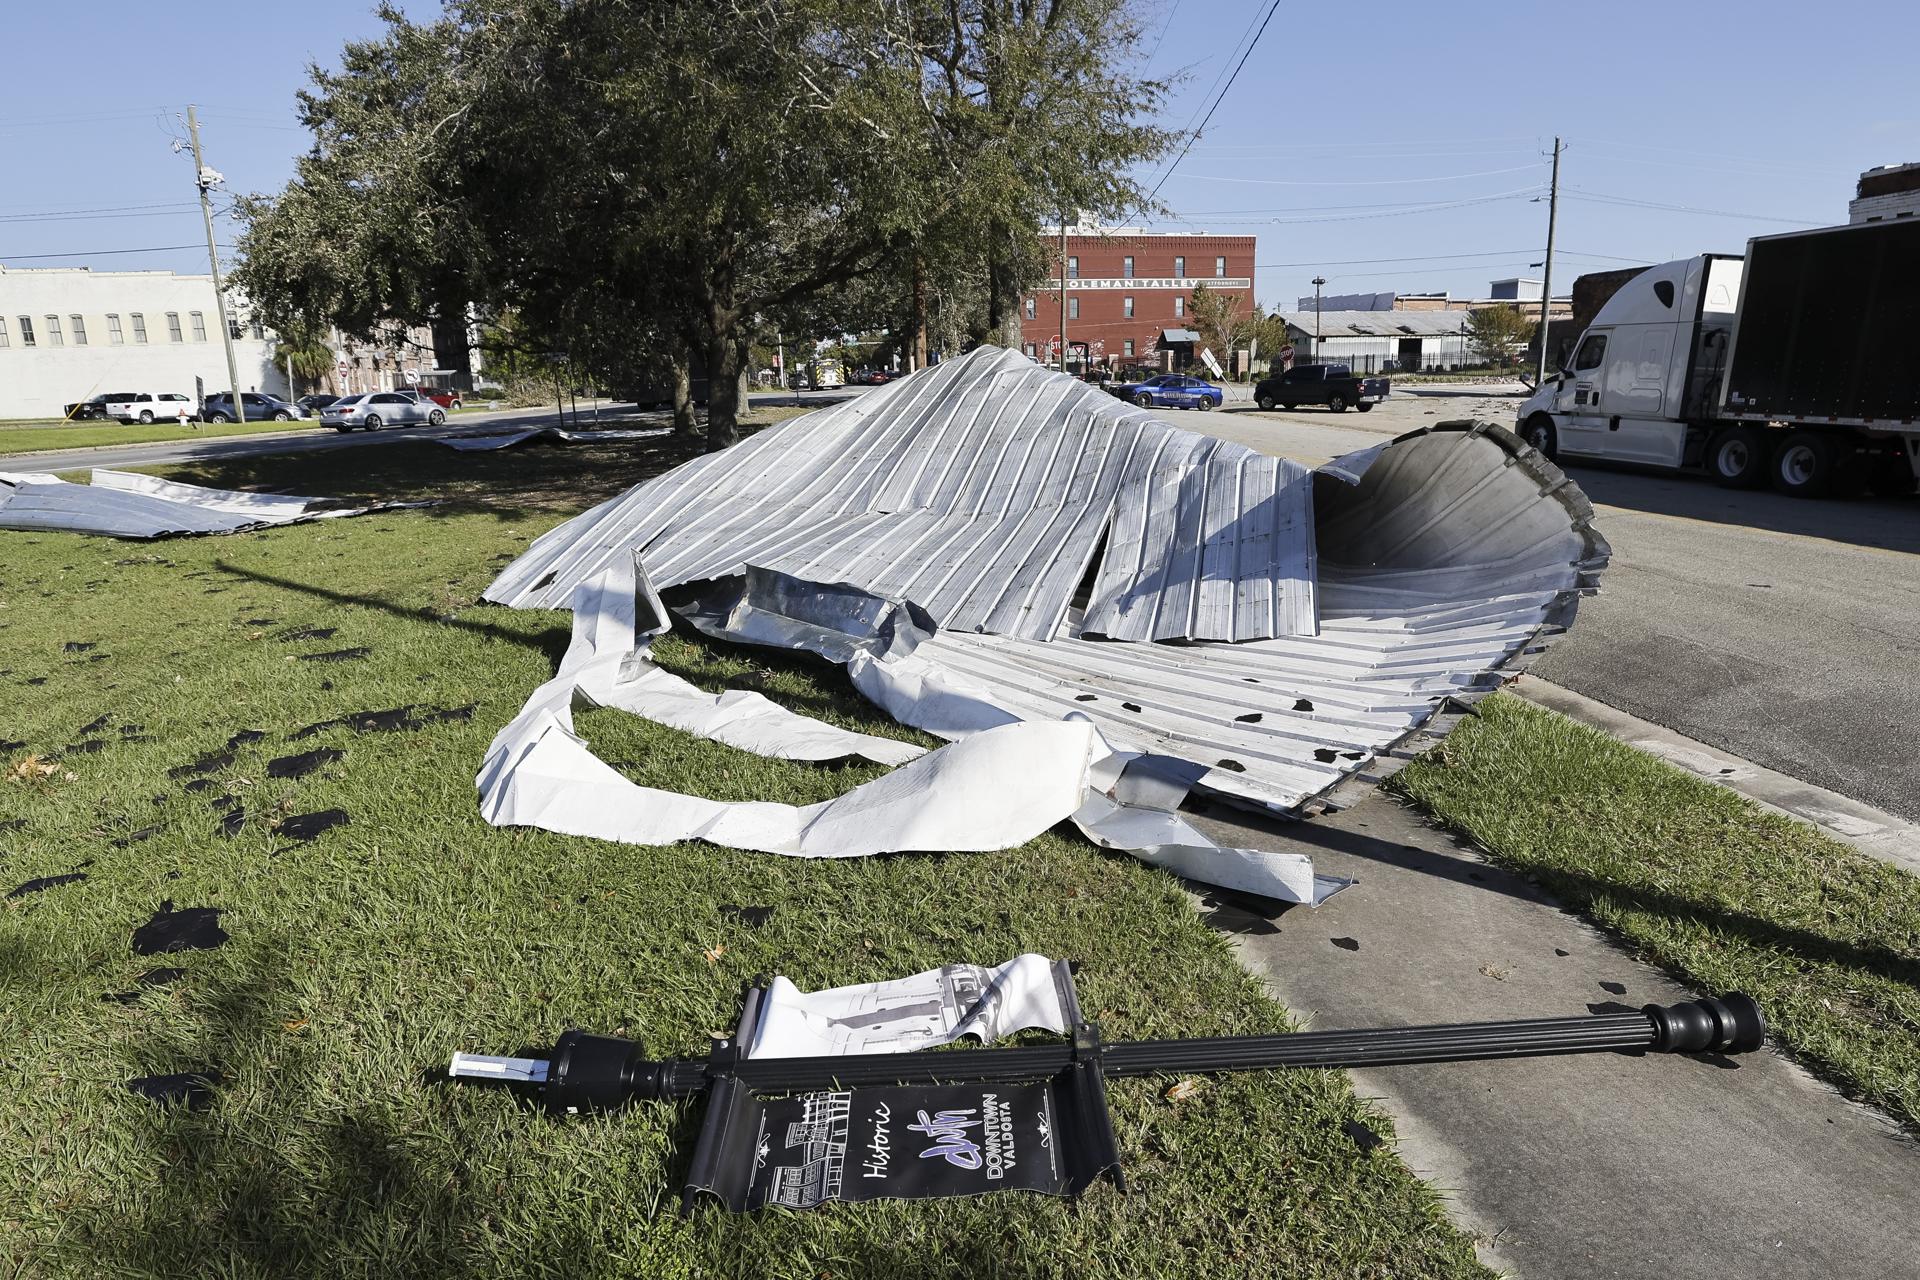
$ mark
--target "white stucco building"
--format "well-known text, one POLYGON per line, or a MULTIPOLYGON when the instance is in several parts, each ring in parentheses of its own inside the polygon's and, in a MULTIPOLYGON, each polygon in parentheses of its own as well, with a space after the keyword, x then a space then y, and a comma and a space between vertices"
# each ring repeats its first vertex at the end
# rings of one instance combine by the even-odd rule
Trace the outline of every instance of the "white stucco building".
MULTIPOLYGON (((211 276, 157 271, 95 271, 83 268, 9 269, 0 265, 0 419, 60 416, 64 406, 106 391, 180 392, 193 397, 227 390, 229 385, 211 276)), ((274 338, 231 305, 228 318, 237 326, 235 352, 241 389, 285 395, 288 391, 285 369, 277 367, 274 338)))

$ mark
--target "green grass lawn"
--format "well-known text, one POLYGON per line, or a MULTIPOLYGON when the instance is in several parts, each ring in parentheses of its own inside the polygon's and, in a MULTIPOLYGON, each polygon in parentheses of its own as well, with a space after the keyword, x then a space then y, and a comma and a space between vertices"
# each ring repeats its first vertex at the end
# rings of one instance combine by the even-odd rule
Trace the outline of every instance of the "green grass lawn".
POLYGON ((122 444, 138 444, 305 429, 320 430, 317 421, 276 422, 271 420, 221 424, 203 423, 181 426, 176 422, 124 425, 107 419, 65 423, 57 419, 50 422, 0 423, 0 455, 72 448, 90 448, 122 444))
MULTIPOLYGON (((232 536, 142 544, 66 535, 0 532, 0 738, 0 769, 36 776, 0 779, 0 892, 40 876, 86 876, 0 902, 0 1028, 8 1085, 0 1110, 0 1256, 14 1275, 954 1276, 1481 1276, 1469 1243, 1387 1147, 1364 1154, 1340 1126, 1366 1111, 1341 1072, 1223 1078, 1174 1103, 1163 1079, 1115 1082, 1114 1101, 1129 1190, 1096 1189, 1081 1205, 1021 1196, 682 1219, 675 1213, 699 1108, 649 1106, 563 1123, 440 1078, 452 1051, 515 1052, 575 1025, 639 1037, 656 1053, 696 1053, 734 1018, 743 981, 777 971, 808 988, 897 976, 956 959, 995 963, 1028 949, 1083 962, 1082 996, 1113 1038, 1271 1031, 1290 1024, 1167 875, 1058 831, 1007 853, 805 861, 690 844, 648 849, 483 824, 472 783, 487 741, 552 669, 567 640, 567 616, 475 604, 496 569, 556 520, 681 457, 671 440, 466 457, 424 443, 171 469, 170 476, 223 486, 451 500, 441 507, 232 536), (132 932, 164 902, 220 909, 225 946, 147 958, 133 954, 132 932), (206 1110, 156 1104, 127 1090, 131 1077, 206 1069, 224 1077, 206 1110), (298 731, 352 712, 406 706, 472 712, 410 732, 298 731), (320 747, 342 753, 305 777, 270 777, 268 761, 320 747), (295 818, 336 808, 349 821, 303 842, 295 818), (202 776, 171 776, 257 730, 202 776), (758 927, 722 908, 772 906, 758 927), (245 812, 228 836, 215 801, 245 812), (365 657, 322 663, 306 656, 356 649, 365 657)), ((818 800, 876 773, 769 761, 611 712, 578 719, 602 756, 639 781, 728 798, 818 800)), ((661 660, 707 687, 754 686, 801 710, 868 731, 912 737, 854 695, 841 672, 791 655, 672 639, 661 660)))
POLYGON ((1581 911, 1696 989, 1748 991, 1762 1004, 1777 1043, 1849 1093, 1884 1107, 1909 1127, 1920 1129, 1920 879, 1570 720, 1502 693, 1480 704, 1482 712, 1397 776, 1395 785, 1503 864, 1531 876, 1569 907, 1581 911))

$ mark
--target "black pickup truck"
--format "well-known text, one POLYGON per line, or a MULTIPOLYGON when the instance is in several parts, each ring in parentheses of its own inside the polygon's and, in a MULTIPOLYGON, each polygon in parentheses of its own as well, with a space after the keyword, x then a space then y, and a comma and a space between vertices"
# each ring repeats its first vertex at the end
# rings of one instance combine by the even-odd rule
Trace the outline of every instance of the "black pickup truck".
POLYGON ((1255 387, 1255 399, 1259 409, 1292 408, 1302 404, 1323 404, 1335 412, 1344 412, 1350 405, 1365 413, 1390 393, 1390 384, 1387 378, 1356 378, 1348 366, 1333 364, 1310 364, 1297 366, 1263 380, 1255 387))

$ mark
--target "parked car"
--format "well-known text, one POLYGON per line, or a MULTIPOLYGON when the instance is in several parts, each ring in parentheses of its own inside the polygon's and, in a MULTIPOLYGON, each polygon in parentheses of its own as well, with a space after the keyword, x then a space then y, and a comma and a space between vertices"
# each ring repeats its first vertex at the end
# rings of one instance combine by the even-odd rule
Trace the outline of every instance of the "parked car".
POLYGON ((1364 413, 1390 394, 1390 381, 1384 378, 1357 378, 1349 366, 1334 364, 1307 364, 1297 366, 1263 380, 1255 387, 1255 402, 1262 411, 1282 407, 1290 409, 1302 404, 1323 404, 1334 412, 1342 412, 1351 405, 1364 413))
MULTIPOLYGON (((311 417, 311 411, 301 406, 264 393, 244 392, 241 399, 247 421, 288 421, 311 417)), ((205 421, 212 423, 226 423, 237 419, 231 393, 216 393, 207 396, 201 406, 201 414, 205 421)))
POLYGON ((63 406, 63 417, 70 420, 87 420, 109 417, 105 407, 110 403, 135 400, 138 394, 134 392, 112 392, 95 395, 84 401, 63 406))
POLYGON ((343 433, 356 429, 376 430, 384 426, 425 425, 439 426, 447 420, 447 410, 435 403, 406 392, 378 392, 343 398, 321 410, 321 424, 343 433))
POLYGON ((1108 387, 1112 394, 1144 408, 1161 407, 1208 410, 1221 406, 1225 394, 1220 387, 1199 379, 1180 374, 1161 374, 1142 381, 1115 383, 1108 387))
POLYGON ((300 398, 295 403, 317 415, 322 409, 340 399, 342 397, 326 394, 312 394, 300 398))
POLYGON ((105 416, 124 423, 140 423, 145 424, 172 419, 198 420, 199 415, 192 397, 179 393, 132 393, 125 398, 107 402, 103 407, 105 416))
POLYGON ((457 410, 462 407, 461 395, 457 390, 442 388, 424 388, 413 393, 423 399, 428 400, 444 409, 457 410))

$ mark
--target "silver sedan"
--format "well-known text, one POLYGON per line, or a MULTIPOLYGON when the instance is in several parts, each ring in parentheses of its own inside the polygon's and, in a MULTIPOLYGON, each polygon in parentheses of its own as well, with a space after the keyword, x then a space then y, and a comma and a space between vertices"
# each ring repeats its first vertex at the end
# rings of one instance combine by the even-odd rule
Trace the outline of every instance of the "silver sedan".
POLYGON ((442 425, 446 420, 446 411, 431 401, 400 392, 380 392, 347 397, 325 406, 321 411, 321 423, 343 433, 359 428, 376 430, 383 426, 408 425, 442 425))

